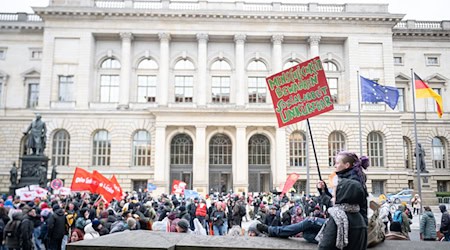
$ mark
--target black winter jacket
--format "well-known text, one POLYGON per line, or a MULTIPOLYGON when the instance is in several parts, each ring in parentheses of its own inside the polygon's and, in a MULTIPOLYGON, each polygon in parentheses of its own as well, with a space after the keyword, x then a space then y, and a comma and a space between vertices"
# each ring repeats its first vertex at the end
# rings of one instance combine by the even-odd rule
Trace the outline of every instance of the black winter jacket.
POLYGON ((53 213, 48 220, 48 238, 50 242, 54 240, 59 240, 61 239, 67 234, 65 225, 66 223, 66 219, 64 213, 62 209, 59 209, 53 213))
POLYGON ((34 221, 32 217, 28 215, 25 215, 20 226, 20 230, 21 234, 20 238, 23 250, 31 250, 33 246, 32 238, 33 234, 34 226, 34 221))

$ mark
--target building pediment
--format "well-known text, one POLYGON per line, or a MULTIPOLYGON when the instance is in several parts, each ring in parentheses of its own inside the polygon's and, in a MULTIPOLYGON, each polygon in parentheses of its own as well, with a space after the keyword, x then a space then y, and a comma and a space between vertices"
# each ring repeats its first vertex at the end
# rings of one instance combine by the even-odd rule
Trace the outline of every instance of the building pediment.
POLYGON ((395 81, 398 82, 403 82, 410 81, 410 77, 403 73, 398 73, 395 78, 395 81))
POLYGON ((24 79, 25 78, 40 77, 40 71, 39 71, 35 68, 31 68, 21 73, 21 75, 24 79))
POLYGON ((430 76, 426 79, 426 81, 431 82, 447 82, 448 80, 449 79, 445 77, 438 73, 437 73, 435 74, 434 74, 430 76))

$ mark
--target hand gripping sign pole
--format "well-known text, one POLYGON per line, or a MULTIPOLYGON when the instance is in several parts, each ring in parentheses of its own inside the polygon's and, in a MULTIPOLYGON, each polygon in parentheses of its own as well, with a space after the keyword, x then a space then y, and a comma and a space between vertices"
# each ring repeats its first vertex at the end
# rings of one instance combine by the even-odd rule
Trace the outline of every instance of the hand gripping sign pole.
POLYGON ((296 123, 306 119, 310 135, 319 176, 319 179, 322 180, 310 125, 308 118, 330 111, 334 109, 332 99, 320 58, 316 57, 273 75, 266 78, 269 91, 271 95, 279 127, 282 127, 296 123))

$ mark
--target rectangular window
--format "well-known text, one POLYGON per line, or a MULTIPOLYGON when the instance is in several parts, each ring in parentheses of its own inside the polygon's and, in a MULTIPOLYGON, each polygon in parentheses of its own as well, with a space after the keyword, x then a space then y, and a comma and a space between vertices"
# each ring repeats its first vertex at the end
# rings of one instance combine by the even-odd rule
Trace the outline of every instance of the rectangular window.
POLYGON ((337 103, 338 97, 338 78, 327 78, 327 80, 331 96, 334 103, 337 103))
POLYGON ((38 105, 39 91, 39 83, 29 83, 28 86, 28 98, 27 107, 30 108, 34 108, 38 105))
POLYGON ((429 66, 439 66, 439 57, 437 56, 427 56, 426 59, 426 65, 429 66))
POLYGON ((384 194, 384 190, 385 182, 384 180, 372 180, 372 194, 375 196, 380 196, 378 195, 384 194))
MULTIPOLYGON (((427 98, 426 100, 427 104, 427 111, 430 112, 436 112, 437 108, 437 104, 435 100, 436 99, 431 98, 427 98)), ((436 93, 442 96, 441 93, 441 89, 439 88, 432 88, 436 93)))
POLYGON ((399 94, 398 102, 396 108, 396 110, 400 112, 404 112, 405 110, 405 98, 404 93, 405 89, 403 88, 398 88, 399 94))
POLYGON ((394 56, 394 65, 403 65, 403 57, 399 56, 394 56))
POLYGON ((118 102, 119 94, 119 76, 117 75, 101 75, 100 84, 100 102, 118 102))
POLYGON ((176 76, 175 79, 175 102, 193 102, 193 76, 176 76))
POLYGON ((4 60, 6 56, 6 49, 0 49, 0 60, 4 60))
POLYGON ((152 75, 139 75, 138 77, 137 102, 155 102, 156 100, 156 76, 152 75))
POLYGON ((212 90, 212 102, 215 103, 229 103, 230 95, 230 77, 226 76, 222 77, 216 76, 212 78, 212 82, 211 86, 212 90))
POLYGON ((266 82, 264 77, 248 77, 248 91, 249 103, 265 103, 266 101, 266 95, 267 89, 266 82))
POLYGON ((74 101, 73 95, 74 91, 73 84, 73 76, 59 76, 59 98, 58 100, 62 102, 69 102, 74 101))
POLYGON ((437 191, 440 192, 448 192, 448 187, 447 183, 449 182, 445 181, 437 181, 437 191))
POLYGON ((34 60, 41 60, 42 58, 42 50, 32 50, 31 53, 31 59, 34 60))

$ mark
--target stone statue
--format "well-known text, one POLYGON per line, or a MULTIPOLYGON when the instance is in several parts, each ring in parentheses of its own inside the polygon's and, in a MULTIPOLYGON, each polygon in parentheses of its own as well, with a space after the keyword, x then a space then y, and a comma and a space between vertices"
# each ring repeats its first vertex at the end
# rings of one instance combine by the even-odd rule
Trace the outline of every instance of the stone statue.
POLYGON ((51 180, 53 180, 57 178, 57 174, 58 174, 56 170, 56 165, 53 165, 52 171, 51 174, 51 180))
POLYGON ((417 148, 415 153, 414 156, 416 156, 416 161, 420 162, 419 163, 420 172, 427 173, 429 172, 426 170, 425 159, 425 152, 420 143, 418 143, 418 148, 417 148))
POLYGON ((39 168, 39 172, 38 170, 39 176, 39 186, 43 187, 44 188, 46 187, 47 181, 47 168, 43 165, 42 164, 39 168))
POLYGON ((27 144, 27 148, 32 148, 33 154, 34 155, 42 155, 45 149, 46 145, 46 133, 47 131, 45 121, 44 123, 41 119, 41 115, 40 114, 36 114, 36 118, 29 126, 24 134, 25 135, 29 135, 28 137, 27 144))
POLYGON ((14 161, 10 171, 10 179, 11 185, 16 185, 17 183, 18 173, 17 169, 16 164, 14 161))

